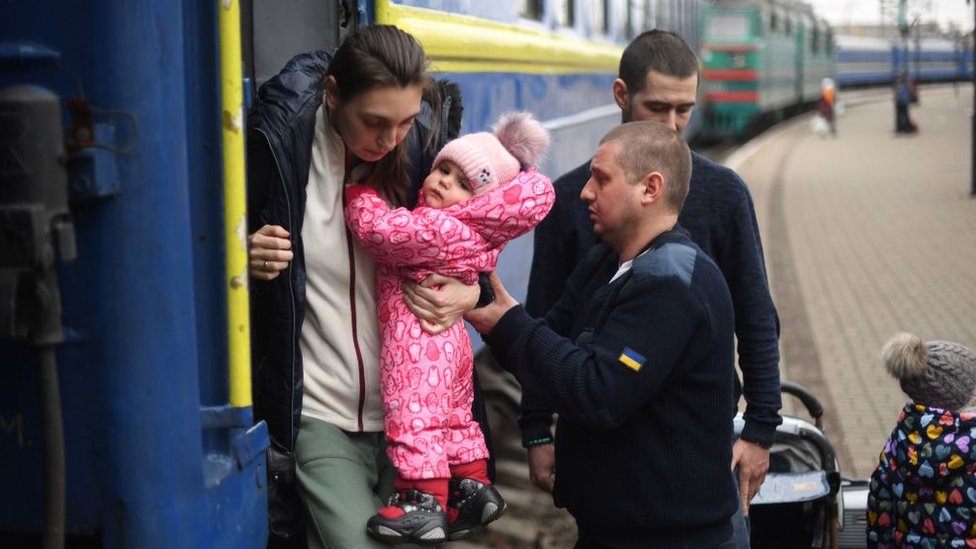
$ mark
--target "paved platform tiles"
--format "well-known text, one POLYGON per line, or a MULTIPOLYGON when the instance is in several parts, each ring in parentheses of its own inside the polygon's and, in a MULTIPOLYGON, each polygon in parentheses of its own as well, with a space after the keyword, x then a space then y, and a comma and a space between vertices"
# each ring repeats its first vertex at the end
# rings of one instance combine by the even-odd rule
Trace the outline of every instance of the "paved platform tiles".
MULTIPOLYGON (((920 104, 910 110, 921 131, 913 136, 894 135, 894 108, 891 100, 867 102, 850 108, 837 120, 838 137, 819 138, 809 130, 809 115, 778 126, 727 160, 749 183, 757 208, 773 292, 782 318, 783 377, 809 385, 825 403, 827 425, 847 476, 865 479, 873 470, 878 454, 906 398, 880 364, 879 353, 884 342, 897 331, 911 331, 926 339, 951 339, 976 348, 976 199, 971 198, 970 150, 972 85, 922 87, 920 104)), ((787 412, 799 413, 792 405, 787 412)))

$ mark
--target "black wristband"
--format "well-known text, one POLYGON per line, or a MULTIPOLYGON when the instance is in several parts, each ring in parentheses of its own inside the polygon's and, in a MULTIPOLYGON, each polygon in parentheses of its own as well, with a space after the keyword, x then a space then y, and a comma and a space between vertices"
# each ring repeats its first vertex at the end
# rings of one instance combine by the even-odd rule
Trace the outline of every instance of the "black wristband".
POLYGON ((479 275, 478 283, 480 288, 480 296, 474 308, 481 308, 486 306, 494 301, 495 297, 489 277, 489 273, 481 272, 479 275))
POLYGON ((523 441, 523 447, 528 448, 535 446, 543 445, 548 444, 553 444, 554 440, 552 436, 547 436, 525 441, 523 441))

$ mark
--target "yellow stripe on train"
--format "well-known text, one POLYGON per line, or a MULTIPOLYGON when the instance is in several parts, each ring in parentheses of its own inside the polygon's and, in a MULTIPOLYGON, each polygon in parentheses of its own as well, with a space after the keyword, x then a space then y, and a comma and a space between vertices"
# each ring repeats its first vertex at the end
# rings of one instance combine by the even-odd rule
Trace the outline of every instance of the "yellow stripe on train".
POLYGON ((419 39, 431 60, 431 70, 438 72, 491 72, 557 74, 589 72, 616 74, 622 48, 611 44, 562 35, 550 31, 529 29, 473 17, 395 4, 391 2, 376 2, 376 23, 397 25, 419 39))

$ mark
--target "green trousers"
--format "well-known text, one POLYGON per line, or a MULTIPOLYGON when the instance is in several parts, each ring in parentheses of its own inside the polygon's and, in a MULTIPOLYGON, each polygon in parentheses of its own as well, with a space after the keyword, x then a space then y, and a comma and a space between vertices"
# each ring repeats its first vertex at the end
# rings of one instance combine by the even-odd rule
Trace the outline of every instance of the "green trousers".
POLYGON ((296 447, 297 476, 303 501, 308 512, 308 549, 388 549, 392 546, 371 539, 366 532, 366 521, 383 506, 391 493, 395 472, 386 455, 383 432, 358 433, 345 431, 324 421, 302 416, 296 447))

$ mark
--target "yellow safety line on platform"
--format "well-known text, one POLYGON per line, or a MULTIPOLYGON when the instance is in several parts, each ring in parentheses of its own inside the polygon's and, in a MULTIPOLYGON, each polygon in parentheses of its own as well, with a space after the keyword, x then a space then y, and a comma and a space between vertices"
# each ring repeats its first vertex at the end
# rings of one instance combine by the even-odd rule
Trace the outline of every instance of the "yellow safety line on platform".
POLYGON ((227 308, 230 406, 251 407, 250 342, 247 246, 245 171, 243 129, 243 90, 241 58, 240 9, 239 0, 218 0, 222 127, 224 220, 227 284, 227 308))

